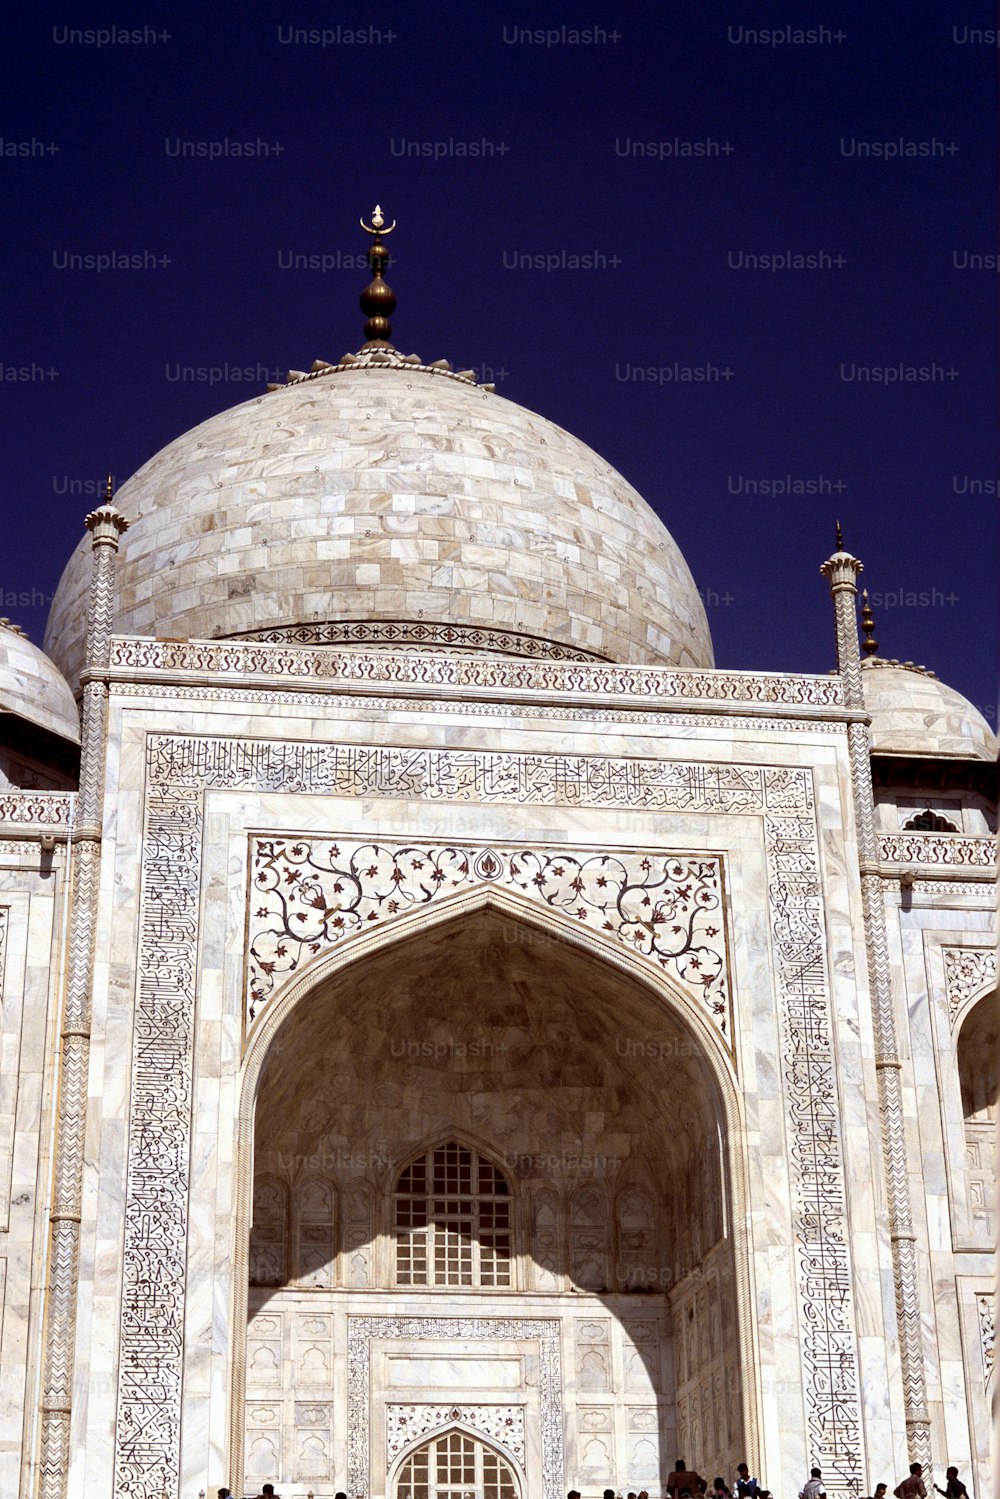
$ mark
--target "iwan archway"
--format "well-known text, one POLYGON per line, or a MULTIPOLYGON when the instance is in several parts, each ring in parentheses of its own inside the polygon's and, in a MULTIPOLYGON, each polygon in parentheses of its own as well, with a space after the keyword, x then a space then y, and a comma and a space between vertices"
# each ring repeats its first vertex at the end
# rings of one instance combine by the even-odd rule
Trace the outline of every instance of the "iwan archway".
MULTIPOLYGON (((361 956, 300 979, 275 1007, 247 1057, 239 1181, 236 1335, 233 1454, 246 1484, 307 1485, 319 1499, 335 1494, 401 1495, 402 1455, 457 1429, 495 1453, 526 1491, 553 1499, 570 1486, 660 1489, 677 1453, 714 1475, 757 1451, 756 1390, 749 1321, 746 1221, 736 1088, 718 1038, 683 999, 641 961, 557 919, 544 922, 517 900, 492 893, 396 929, 361 956)), ((430 1446, 428 1462, 449 1450, 430 1446)))

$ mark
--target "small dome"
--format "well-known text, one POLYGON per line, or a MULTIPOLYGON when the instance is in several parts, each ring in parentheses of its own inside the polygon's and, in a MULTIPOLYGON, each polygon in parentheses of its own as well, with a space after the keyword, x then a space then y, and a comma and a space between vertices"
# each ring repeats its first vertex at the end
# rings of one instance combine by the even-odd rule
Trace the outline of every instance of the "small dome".
MULTIPOLYGON (((714 659, 704 607, 680 550, 654 511, 627 481, 585 444, 551 422, 474 383, 474 377, 391 351, 324 366, 210 419, 167 446, 122 486, 114 502, 130 522, 116 565, 115 632, 192 639, 237 638, 346 646, 484 651, 503 655, 710 667, 714 659)), ((91 545, 84 538, 62 576, 51 611, 45 646, 72 682, 82 670, 91 545)))
POLYGON ((985 718, 963 695, 939 681, 930 671, 912 664, 875 657, 862 662, 865 703, 872 716, 871 739, 873 752, 924 757, 946 757, 994 761, 997 753, 997 740, 985 718))
POLYGON ((50 659, 15 626, 5 619, 0 619, 0 714, 10 715, 75 745, 80 743, 79 715, 70 686, 50 659))

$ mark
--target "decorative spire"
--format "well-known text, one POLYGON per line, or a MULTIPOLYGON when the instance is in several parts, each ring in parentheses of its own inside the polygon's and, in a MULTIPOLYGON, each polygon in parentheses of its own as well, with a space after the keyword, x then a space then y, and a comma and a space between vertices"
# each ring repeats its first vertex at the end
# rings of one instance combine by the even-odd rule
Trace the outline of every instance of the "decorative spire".
POLYGON ((108 474, 105 485, 102 503, 96 510, 85 517, 85 526, 91 531, 93 544, 108 543, 117 551, 121 535, 129 528, 129 523, 113 504, 114 496, 113 476, 108 474))
POLYGON ((844 549, 841 526, 837 522, 836 552, 821 565, 820 571, 829 580, 834 606, 838 671, 843 679, 845 705, 849 707, 864 707, 864 700, 860 671, 857 606, 857 577, 863 570, 862 562, 844 549))
POLYGON ((395 295, 382 276, 389 261, 389 253, 383 242, 383 237, 388 235, 396 228, 396 221, 387 227, 380 206, 375 206, 370 227, 361 219, 361 227, 373 238, 366 257, 374 277, 362 294, 360 300, 361 309, 366 315, 365 331, 366 347, 393 348, 390 341, 392 329, 390 319, 396 305, 395 295))
POLYGON ((872 611, 870 607, 868 590, 864 588, 862 592, 863 606, 861 616, 862 631, 864 636, 861 647, 866 656, 873 656, 877 654, 878 648, 878 643, 874 635, 875 623, 872 611))

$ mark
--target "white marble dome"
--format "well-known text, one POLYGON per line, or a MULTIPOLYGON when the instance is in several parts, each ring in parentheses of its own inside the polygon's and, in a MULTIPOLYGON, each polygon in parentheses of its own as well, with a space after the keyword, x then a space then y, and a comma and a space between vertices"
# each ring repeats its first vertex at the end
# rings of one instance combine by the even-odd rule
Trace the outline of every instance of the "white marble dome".
POLYGON ((874 753, 993 760, 997 753, 997 739, 983 715, 962 694, 944 684, 921 666, 875 657, 862 662, 862 679, 866 706, 872 715, 871 738, 874 753))
MULTIPOLYGON (((195 639, 234 637, 363 646, 380 645, 692 667, 712 666, 712 645, 702 602, 680 551, 652 509, 616 470, 570 433, 461 375, 404 362, 394 351, 375 364, 362 360, 320 369, 209 419, 163 449, 122 486, 114 501, 130 522, 117 563, 116 633, 195 639)), ((84 537, 65 570, 51 609, 45 647, 72 681, 82 669, 91 543, 84 537)))
POLYGON ((52 661, 15 626, 5 619, 0 619, 0 714, 10 715, 74 744, 80 743, 80 724, 75 700, 69 685, 52 661))

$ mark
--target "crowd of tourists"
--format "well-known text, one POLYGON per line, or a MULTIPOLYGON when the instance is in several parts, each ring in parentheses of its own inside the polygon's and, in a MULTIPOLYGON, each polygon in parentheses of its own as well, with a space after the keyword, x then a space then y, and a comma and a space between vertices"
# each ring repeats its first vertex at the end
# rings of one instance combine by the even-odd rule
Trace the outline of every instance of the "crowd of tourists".
MULTIPOLYGON (((682 1459, 677 1459, 674 1470, 668 1476, 666 1484, 667 1499, 774 1499, 770 1492, 756 1476, 751 1475, 747 1463, 740 1463, 731 1488, 723 1476, 716 1476, 711 1484, 682 1459)), ((920 1463, 912 1463, 908 1474, 893 1490, 894 1499, 929 1499, 920 1463)), ((946 1474, 946 1488, 934 1483, 933 1489, 945 1499, 969 1499, 968 1491, 955 1466, 948 1466, 946 1474)), ((827 1499, 821 1470, 814 1467, 798 1495, 798 1499, 827 1499)), ((879 1481, 869 1499, 887 1499, 888 1483, 879 1481)), ((648 1490, 628 1491, 626 1499, 649 1499, 648 1490)), ((622 1499, 622 1495, 611 1488, 605 1488, 602 1499, 622 1499)), ((568 1490, 567 1499, 582 1499, 580 1491, 568 1490)))
MULTIPOLYGON (((688 1467, 684 1459, 677 1459, 674 1470, 668 1476, 666 1486, 668 1499, 772 1499, 771 1491, 764 1487, 758 1478, 750 1474, 747 1463, 740 1463, 731 1488, 722 1476, 716 1476, 710 1485, 698 1472, 688 1467)), ((893 1490, 894 1499, 929 1499, 920 1463, 913 1463, 907 1476, 893 1490)), ((957 1466, 948 1466, 946 1473, 946 1488, 933 1484, 933 1489, 945 1499, 969 1499, 968 1491, 959 1476, 957 1466)), ((827 1499, 821 1469, 814 1467, 798 1495, 798 1499, 827 1499)), ((264 1484, 261 1493, 254 1499, 280 1499, 272 1484, 264 1484)), ((878 1482, 870 1499, 887 1499, 888 1483, 878 1482)), ((648 1490, 628 1491, 626 1499, 649 1499, 648 1490)), ((603 1491, 603 1499, 623 1499, 612 1487, 603 1491)), ((217 1499, 233 1499, 228 1488, 220 1488, 217 1499)), ((566 1499, 583 1499, 579 1490, 570 1489, 566 1499)), ((338 1493, 335 1499, 348 1499, 344 1493, 338 1493)))

